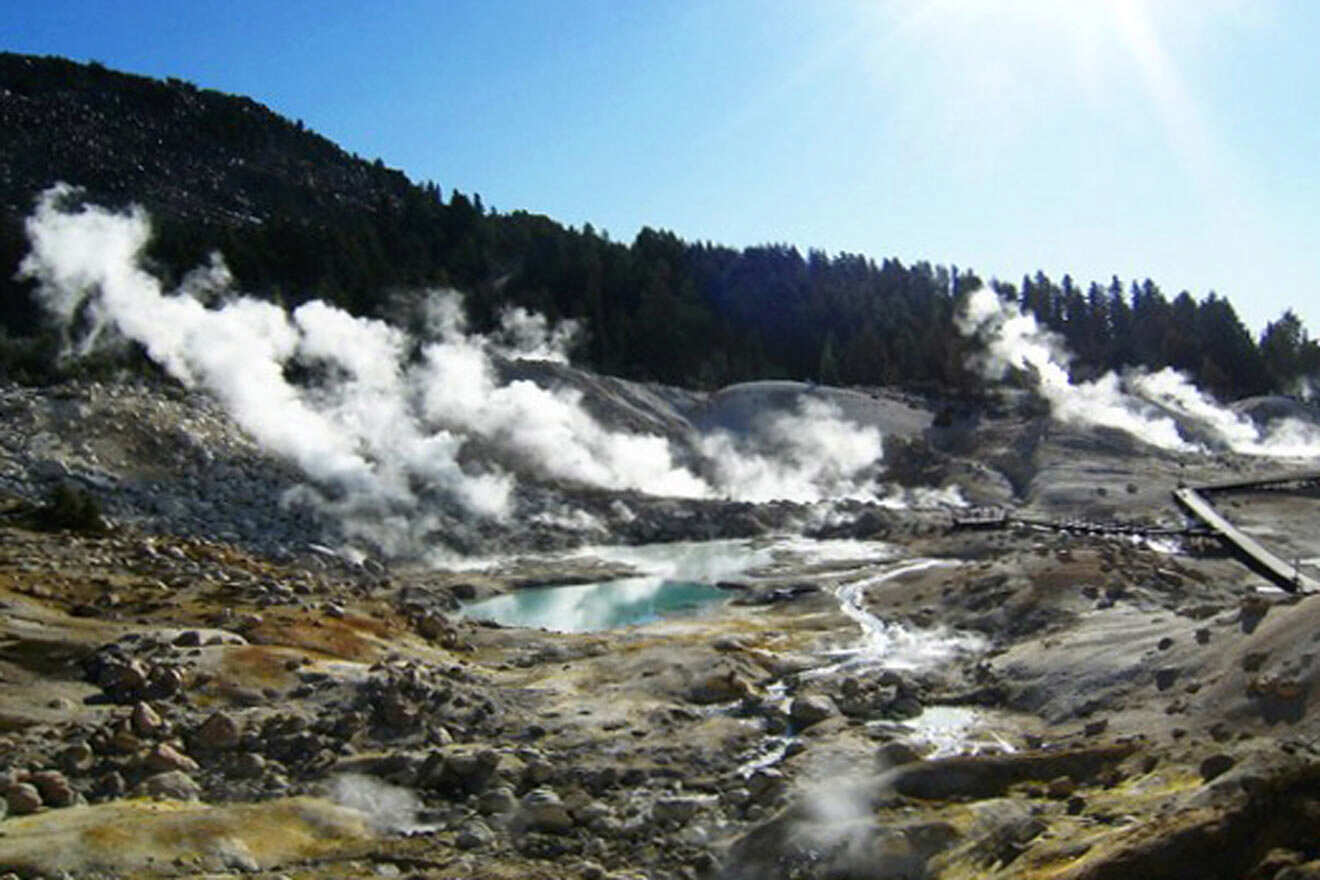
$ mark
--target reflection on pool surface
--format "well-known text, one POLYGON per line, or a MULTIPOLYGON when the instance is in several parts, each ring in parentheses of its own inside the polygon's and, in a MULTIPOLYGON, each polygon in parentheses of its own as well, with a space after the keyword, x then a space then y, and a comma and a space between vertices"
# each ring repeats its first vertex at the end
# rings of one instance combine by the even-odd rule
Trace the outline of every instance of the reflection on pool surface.
POLYGON ((562 632, 590 632, 653 622, 659 619, 699 613, 730 597, 730 593, 705 583, 672 580, 651 576, 591 584, 524 589, 466 605, 463 610, 465 617, 494 621, 507 626, 539 627, 562 632))
POLYGON ((618 580, 578 585, 526 589, 464 605, 463 616, 514 626, 569 632, 589 632, 652 622, 659 619, 713 611, 733 595, 713 585, 721 581, 802 571, 810 566, 834 562, 847 566, 864 566, 892 558, 893 548, 874 542, 846 541, 812 541, 793 537, 768 540, 726 540, 633 546, 605 546, 583 549, 576 555, 625 564, 645 574, 618 580))

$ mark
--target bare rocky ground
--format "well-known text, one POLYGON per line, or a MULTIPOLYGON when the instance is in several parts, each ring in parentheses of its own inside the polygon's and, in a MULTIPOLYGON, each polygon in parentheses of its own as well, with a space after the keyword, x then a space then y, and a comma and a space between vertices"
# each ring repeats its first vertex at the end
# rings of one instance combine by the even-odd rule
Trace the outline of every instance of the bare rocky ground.
MULTIPOLYGON (((283 501, 298 476, 254 448, 203 400, 144 386, 80 386, 50 391, 2 388, 0 599, 0 875, 501 878, 857 877, 1290 878, 1320 876, 1320 793, 1313 694, 1320 604, 1279 592, 1213 545, 1175 547, 1051 530, 956 531, 947 513, 842 506, 826 517, 794 505, 679 504, 626 497, 636 524, 624 540, 759 536, 805 526, 822 535, 886 540, 887 551, 824 563, 787 560, 747 576, 720 612, 605 633, 565 634, 482 625, 457 614, 458 600, 538 583, 594 580, 623 571, 617 561, 521 559, 495 569, 439 571, 413 564, 352 563, 332 553, 334 525, 283 501), (838 664, 861 632, 836 597, 852 595, 900 641, 964 646, 927 662, 838 664), (38 529, 40 503, 61 483, 97 497, 113 524, 107 532, 38 529), (930 735, 941 712, 968 726, 954 738, 930 735)), ((1006 410, 934 431, 903 453, 907 481, 959 481, 972 501, 1010 505, 1025 517, 1181 525, 1168 493, 1177 485, 1277 469, 1280 464, 1239 458, 1179 457, 1006 410)), ((1301 560, 1317 557, 1314 498, 1270 495, 1237 498, 1224 509, 1249 530, 1301 560)), ((486 549, 568 546, 573 535, 527 528, 502 538, 469 537, 486 549)), ((615 497, 572 496, 606 516, 615 497)))

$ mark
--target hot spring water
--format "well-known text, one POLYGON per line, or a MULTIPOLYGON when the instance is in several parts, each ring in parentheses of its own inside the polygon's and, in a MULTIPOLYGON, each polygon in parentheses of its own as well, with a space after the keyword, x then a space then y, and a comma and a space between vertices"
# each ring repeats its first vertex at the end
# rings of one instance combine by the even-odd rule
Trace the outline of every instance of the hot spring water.
POLYGON ((709 612, 731 596, 729 592, 709 584, 660 576, 644 576, 590 584, 529 588, 471 603, 464 607, 465 616, 509 626, 547 629, 560 632, 590 632, 651 623, 661 619, 709 612))
MULTIPOLYGON (((841 647, 822 653, 820 666, 798 674, 803 681, 837 674, 864 675, 881 669, 908 670, 930 669, 983 649, 984 641, 978 636, 938 628, 917 630, 879 619, 864 606, 866 592, 892 579, 936 566, 957 564, 943 559, 898 559, 892 546, 870 542, 787 539, 776 541, 723 541, 589 549, 584 555, 632 566, 644 574, 622 579, 578 585, 528 588, 465 605, 464 616, 519 627, 538 627, 561 632, 590 632, 647 624, 663 619, 717 613, 736 594, 716 586, 717 582, 759 577, 807 579, 814 573, 825 573, 842 611, 860 630, 841 647)), ((910 731, 909 740, 922 744, 933 754, 950 754, 969 747, 1007 745, 984 727, 978 711, 959 707, 930 706, 923 714, 898 725, 910 731)), ((780 761, 795 736, 767 736, 742 768, 745 774, 780 761)), ((783 682, 770 684, 767 693, 784 692, 783 682)))
POLYGON ((638 576, 579 585, 534 587, 466 604, 462 612, 465 616, 509 626, 540 628, 562 632, 589 632, 645 624, 668 618, 715 612, 736 594, 716 586, 718 582, 783 573, 795 576, 816 565, 868 566, 893 559, 893 548, 873 542, 784 539, 771 542, 734 540, 646 545, 634 547, 609 546, 584 549, 580 555, 631 566, 639 572, 638 576))

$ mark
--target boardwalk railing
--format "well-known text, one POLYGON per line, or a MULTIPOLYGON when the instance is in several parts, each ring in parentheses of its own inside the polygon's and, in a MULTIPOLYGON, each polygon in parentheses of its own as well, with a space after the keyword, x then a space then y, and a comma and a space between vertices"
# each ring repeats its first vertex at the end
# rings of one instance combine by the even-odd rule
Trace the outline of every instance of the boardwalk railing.
POLYGON ((1176 502, 1208 528, 1202 529, 1189 527, 1171 528, 1124 523, 1037 519, 1012 516, 1002 507, 976 507, 960 511, 953 516, 953 527, 963 529, 984 529, 1020 527, 1102 535, 1179 536, 1193 538, 1215 535, 1227 542, 1255 568, 1287 590, 1294 592, 1320 592, 1320 581, 1303 572, 1299 563, 1283 560, 1236 527, 1216 509, 1206 496, 1241 491, 1303 491, 1320 489, 1320 471, 1279 475, 1261 479, 1218 482, 1194 488, 1179 488, 1173 493, 1176 502))
POLYGON ((1307 475, 1272 478, 1264 480, 1214 484, 1198 488, 1178 488, 1173 494, 1177 503, 1212 529, 1237 549, 1255 568, 1268 576, 1286 590, 1293 592, 1315 592, 1320 589, 1320 582, 1301 571, 1300 565, 1288 563, 1236 527, 1213 506, 1203 493, 1210 492, 1245 491, 1255 489, 1279 490, 1286 488, 1308 488, 1320 480, 1320 475, 1307 475))

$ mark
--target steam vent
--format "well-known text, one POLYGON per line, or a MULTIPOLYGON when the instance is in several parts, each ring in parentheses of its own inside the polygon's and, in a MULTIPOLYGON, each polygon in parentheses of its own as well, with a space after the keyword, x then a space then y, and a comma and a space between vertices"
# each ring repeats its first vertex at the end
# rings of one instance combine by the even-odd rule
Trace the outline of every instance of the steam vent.
MULTIPOLYGON (((251 99, 56 58, 0 54, 0 652, 0 879, 258 877, 268 880, 971 880, 1296 880, 1320 877, 1320 661, 1320 410, 1309 395, 1320 353, 1293 311, 1253 338, 1222 296, 1165 298, 1153 282, 1089 286, 1029 274, 1020 287, 962 269, 771 245, 734 249, 643 226, 632 241, 481 201, 360 158, 251 99)), ((469 20, 417 8, 428 51, 386 40, 398 10, 311 24, 279 50, 263 41, 263 76, 332 81, 307 50, 334 58, 337 101, 375 84, 372 132, 448 120, 423 140, 442 159, 476 131, 506 193, 549 173, 515 148, 532 141, 572 192, 614 192, 619 157, 658 207, 772 107, 777 126, 692 201, 717 223, 726 191, 792 138, 806 161, 822 117, 841 127, 822 175, 867 143, 866 165, 924 168, 924 152, 965 147, 893 118, 906 140, 847 130, 889 85, 836 108, 802 92, 864 42, 919 68, 918 52, 851 25, 800 71, 772 51, 779 91, 736 112, 725 106, 751 35, 773 35, 776 9, 724 28, 722 5, 658 23, 649 4, 620 14, 634 40, 721 34, 698 101, 582 10, 486 32, 476 3, 469 20), (615 102, 649 119, 646 149, 609 140, 611 156, 566 160, 617 127, 616 111, 581 97, 602 78, 649 86, 615 102), (396 126, 395 106, 422 107, 402 71, 420 54, 459 58, 483 80, 426 80, 427 112, 396 126), (400 66, 384 101, 379 70, 335 48, 348 32, 382 41, 372 57, 400 66), (591 76, 556 80, 544 46, 563 44, 591 76), (472 95, 493 104, 518 94, 518 125, 478 113, 472 95), (553 101, 512 74, 533 63, 556 83, 553 101), (720 116, 680 146, 665 139, 715 106, 720 116)), ((942 55, 981 59, 955 127, 995 169, 1001 145, 981 123, 1004 64, 1051 57, 980 28, 987 52, 961 43, 951 14, 929 7, 903 33, 941 18, 942 55)), ((1156 55, 1157 5, 1131 1, 1119 30, 1107 10, 1052 12, 1051 46, 1105 33, 1147 53, 1131 71, 1163 73, 1157 96, 1194 95, 1156 55)), ((916 218, 896 181, 822 189, 793 171, 794 197, 736 195, 795 230, 797 201, 885 192, 887 214, 916 218)), ((227 32, 186 3, 172 40, 147 27, 134 44, 187 45, 198 59, 227 32)), ((1009 225, 1023 203, 1044 217, 1049 198, 990 199, 1009 225)), ((821 36, 805 6, 792 28, 794 53, 821 36)), ((967 175, 953 157, 940 163, 942 187, 967 175)), ((1042 115, 1031 130, 1075 131, 1042 115)), ((1102 185, 1054 187, 1092 198, 1102 185)))

